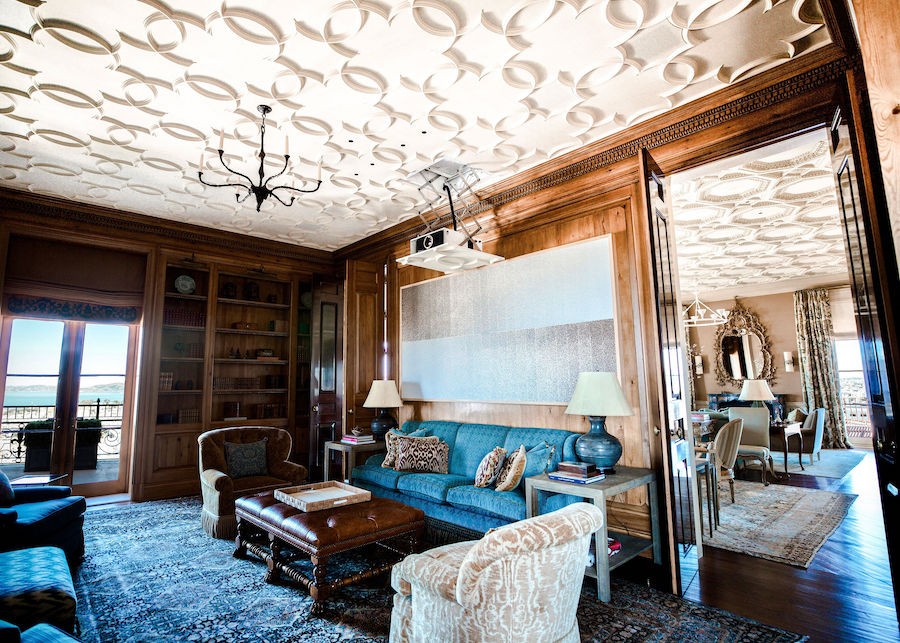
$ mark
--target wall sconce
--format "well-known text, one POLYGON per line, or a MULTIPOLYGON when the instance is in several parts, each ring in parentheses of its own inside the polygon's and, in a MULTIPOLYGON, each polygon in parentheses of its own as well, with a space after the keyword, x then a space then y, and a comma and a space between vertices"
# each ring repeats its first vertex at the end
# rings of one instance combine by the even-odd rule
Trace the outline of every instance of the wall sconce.
POLYGON ((795 372, 795 365, 792 351, 785 351, 783 354, 785 372, 795 372))
POLYGON ((695 375, 703 375, 704 373, 703 356, 698 354, 693 356, 693 361, 694 371, 695 375))

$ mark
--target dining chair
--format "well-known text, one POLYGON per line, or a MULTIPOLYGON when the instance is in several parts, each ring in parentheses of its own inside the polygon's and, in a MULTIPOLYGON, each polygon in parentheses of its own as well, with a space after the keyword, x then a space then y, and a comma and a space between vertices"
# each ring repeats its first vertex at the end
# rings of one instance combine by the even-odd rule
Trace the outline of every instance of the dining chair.
POLYGON ((743 427, 737 454, 737 457, 743 460, 759 460, 762 466, 762 481, 764 485, 768 486, 767 472, 771 472, 774 478, 774 464, 770 450, 770 415, 768 407, 730 407, 728 411, 730 420, 743 419, 743 427))
POLYGON ((710 514, 710 534, 712 537, 713 521, 717 527, 719 523, 719 501, 718 490, 719 474, 723 471, 729 481, 732 504, 734 501, 734 468, 744 420, 736 419, 725 424, 717 433, 712 443, 695 447, 697 468, 698 473, 704 473, 707 490, 707 503, 710 514))

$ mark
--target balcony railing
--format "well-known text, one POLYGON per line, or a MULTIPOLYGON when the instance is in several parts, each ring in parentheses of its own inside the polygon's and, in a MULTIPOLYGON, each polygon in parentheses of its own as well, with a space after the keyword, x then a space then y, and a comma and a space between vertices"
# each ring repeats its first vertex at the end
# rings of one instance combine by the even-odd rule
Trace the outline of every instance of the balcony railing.
POLYGON ((845 424, 848 434, 853 438, 871 438, 872 431, 867 402, 856 400, 850 400, 844 399, 841 404, 845 420, 845 424))
MULTIPOLYGON (((49 456, 49 447, 53 429, 28 427, 32 424, 52 420, 55 414, 55 405, 22 405, 20 406, 4 406, 0 423, 0 464, 22 464, 29 460, 27 453, 28 448, 47 451, 36 456, 42 461, 49 456)), ((76 431, 83 431, 85 436, 91 434, 90 439, 80 439, 76 432, 76 462, 79 458, 79 445, 83 443, 91 451, 96 440, 96 458, 88 456, 88 461, 93 462, 97 460, 114 460, 119 457, 121 442, 121 428, 123 412, 123 403, 104 403, 98 398, 95 402, 78 404, 77 414, 78 420, 100 420, 100 427, 79 427, 76 431)))

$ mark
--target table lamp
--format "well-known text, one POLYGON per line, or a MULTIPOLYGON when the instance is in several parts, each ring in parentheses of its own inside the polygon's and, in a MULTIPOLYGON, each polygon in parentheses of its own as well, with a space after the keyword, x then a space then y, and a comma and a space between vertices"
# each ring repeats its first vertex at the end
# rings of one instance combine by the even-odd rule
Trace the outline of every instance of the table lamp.
POLYGON ((374 380, 367 397, 363 404, 364 408, 378 408, 378 413, 371 423, 371 430, 375 439, 384 439, 385 434, 391 429, 397 428, 398 424, 397 420, 390 414, 389 409, 401 407, 403 403, 394 380, 374 380))
POLYGON ((775 400, 775 398, 766 380, 756 380, 744 379, 741 391, 739 395, 739 399, 745 401, 753 401, 753 407, 764 406, 763 402, 775 400))
POLYGON ((622 454, 622 445, 617 438, 606 431, 605 423, 608 416, 632 416, 633 411, 622 390, 615 373, 609 372, 583 372, 579 374, 573 395, 565 413, 588 416, 590 427, 589 432, 579 437, 575 444, 575 451, 579 459, 584 462, 594 463, 601 472, 610 474, 615 473, 614 466, 622 454))

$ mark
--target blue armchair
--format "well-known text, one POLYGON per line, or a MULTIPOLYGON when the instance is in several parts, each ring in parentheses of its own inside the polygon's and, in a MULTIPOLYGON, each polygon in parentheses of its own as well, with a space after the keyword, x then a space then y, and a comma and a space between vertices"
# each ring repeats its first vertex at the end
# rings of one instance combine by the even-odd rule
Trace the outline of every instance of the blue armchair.
POLYGON ((0 470, 0 552, 39 546, 55 546, 63 550, 70 565, 74 565, 83 557, 84 551, 83 521, 86 504, 84 497, 71 495, 71 488, 57 486, 12 488, 6 475, 0 470))

